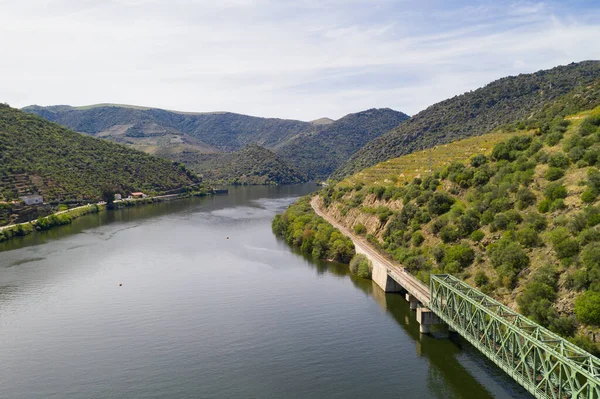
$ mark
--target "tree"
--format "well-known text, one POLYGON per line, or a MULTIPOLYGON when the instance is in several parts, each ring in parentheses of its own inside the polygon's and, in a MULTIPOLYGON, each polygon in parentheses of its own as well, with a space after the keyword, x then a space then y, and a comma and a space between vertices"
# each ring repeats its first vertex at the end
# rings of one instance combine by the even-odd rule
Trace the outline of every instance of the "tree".
POLYGON ((115 194, 115 190, 109 187, 104 187, 102 191, 102 199, 107 205, 107 209, 112 209, 113 207, 114 200, 115 194))
POLYGON ((578 297, 575 302, 575 312, 577 317, 580 322, 590 325, 600 325, 600 293, 592 291, 587 291, 578 297))
POLYGON ((428 202, 428 208, 431 214, 436 215, 440 215, 448 212, 455 201, 452 197, 447 194, 439 192, 435 192, 431 198, 428 202))

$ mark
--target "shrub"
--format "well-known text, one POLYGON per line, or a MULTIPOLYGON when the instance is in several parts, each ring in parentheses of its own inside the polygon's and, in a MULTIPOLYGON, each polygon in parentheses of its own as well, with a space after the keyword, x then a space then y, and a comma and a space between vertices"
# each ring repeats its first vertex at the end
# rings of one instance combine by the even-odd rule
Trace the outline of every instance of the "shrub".
POLYGON ((550 322, 549 328, 554 332, 560 335, 568 337, 574 335, 577 326, 575 317, 569 316, 561 316, 559 317, 554 317, 550 322))
POLYGON ((582 261, 588 270, 596 269, 600 269, 600 242, 594 242, 585 246, 582 251, 581 256, 582 261))
POLYGON ((381 224, 385 224, 390 216, 394 213, 389 209, 385 207, 378 207, 378 218, 381 224))
POLYGON ((451 207, 455 202, 454 198, 444 193, 435 192, 432 196, 428 203, 428 208, 429 212, 433 215, 441 215, 449 211, 451 207))
POLYGON ((535 281, 528 284, 522 294, 517 299, 521 313, 539 323, 545 326, 549 325, 549 320, 555 317, 555 311, 551 304, 556 298, 556 293, 554 287, 535 281))
POLYGON ((356 234, 362 235, 366 234, 367 230, 364 224, 360 223, 356 225, 355 225, 353 229, 356 234))
POLYGON ((579 253, 579 245, 577 241, 571 237, 568 230, 564 227, 559 227, 550 233, 549 237, 558 258, 561 259, 571 258, 579 253))
POLYGON ((479 167, 487 163, 487 161, 488 161, 486 156, 482 154, 478 154, 472 157, 470 162, 473 167, 479 167))
POLYGON ((545 178, 550 181, 555 181, 563 177, 565 173, 563 169, 555 167, 550 167, 547 171, 545 175, 545 178))
POLYGON ((458 232, 461 237, 466 237, 474 231, 479 227, 479 220, 471 215, 463 215, 458 218, 457 223, 458 232))
POLYGON ((550 157, 548 163, 551 167, 564 169, 568 167, 570 163, 570 162, 568 158, 564 153, 560 152, 550 157))
POLYGON ((577 270, 571 271, 566 277, 566 288, 570 289, 574 289, 578 291, 587 288, 589 282, 586 270, 583 268, 577 270))
POLYGON ((590 243, 600 241, 600 232, 597 230, 593 228, 588 228, 581 231, 578 236, 578 239, 580 246, 585 246, 590 243))
POLYGON ((509 240, 503 237, 499 242, 488 246, 488 252, 491 262, 494 267, 499 267, 503 265, 507 265, 512 269, 519 271, 523 269, 529 265, 529 259, 518 243, 509 240))
POLYGON ((562 138, 563 138, 563 134, 559 132, 555 132, 547 135, 545 141, 547 145, 551 147, 559 143, 562 138))
POLYGON ((412 236, 412 243, 415 247, 419 247, 425 240, 424 236, 423 235, 420 231, 416 231, 412 236))
POLYGON ((557 199, 553 201, 552 202, 550 206, 550 211, 553 212, 559 210, 565 209, 566 207, 566 206, 563 199, 557 199))
POLYGON ((549 212, 553 201, 549 199, 544 199, 538 203, 538 211, 541 213, 545 213, 549 212))
POLYGON ((574 344, 595 356, 600 358, 600 351, 598 345, 594 342, 592 342, 590 338, 582 335, 579 335, 569 340, 574 344))
POLYGON ((470 238, 475 242, 480 242, 485 236, 485 234, 480 230, 475 230, 475 231, 471 233, 470 238))
POLYGON ((521 210, 522 210, 536 203, 537 198, 533 192, 525 187, 523 187, 518 190, 517 195, 516 207, 521 210))
POLYGON ((582 202, 589 204, 595 202, 597 195, 595 191, 590 189, 587 189, 582 193, 581 198, 582 202))
POLYGON ((465 244, 457 244, 459 245, 454 245, 447 248, 443 260, 444 265, 448 265, 453 262, 457 262, 459 265, 461 270, 466 267, 470 266, 473 262, 475 255, 474 251, 469 245, 465 244))
POLYGON ((553 201, 557 199, 561 199, 566 198, 567 194, 567 191, 565 187, 561 184, 557 182, 552 182, 554 183, 550 183, 544 191, 544 196, 545 194, 546 198, 553 201))
POLYGON ((474 279, 474 281, 477 286, 478 287, 482 287, 488 284, 489 283, 489 279, 487 275, 482 271, 478 271, 475 276, 474 279))
POLYGON ((460 235, 457 228, 453 225, 447 225, 441 229, 439 235, 443 242, 446 243, 453 242, 457 241, 460 237, 460 235))
POLYGON ((597 326, 600 325, 600 293, 592 291, 586 291, 575 300, 575 313, 579 321, 585 324, 597 326))
POLYGON ((536 230, 529 226, 520 230, 516 233, 516 237, 518 242, 525 247, 530 248, 538 247, 543 245, 543 241, 540 238, 536 230))
POLYGON ((370 262, 366 256, 362 254, 355 254, 350 263, 349 267, 351 273, 356 275, 362 278, 371 278, 371 271, 370 262))
POLYGON ((437 263, 441 263, 445 255, 446 246, 442 245, 438 245, 440 246, 433 247, 432 250, 432 255, 437 263))
POLYGON ((531 226, 533 228, 537 231, 540 232, 546 229, 547 225, 547 221, 545 216, 535 212, 531 212, 526 214, 524 219, 527 225, 531 226))

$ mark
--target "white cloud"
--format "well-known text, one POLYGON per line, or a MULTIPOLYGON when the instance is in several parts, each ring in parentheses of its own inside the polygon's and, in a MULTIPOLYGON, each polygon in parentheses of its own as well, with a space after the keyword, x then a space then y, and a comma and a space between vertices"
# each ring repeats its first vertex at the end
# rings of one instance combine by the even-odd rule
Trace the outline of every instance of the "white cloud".
POLYGON ((370 107, 389 107, 413 114, 440 100, 478 87, 503 76, 534 71, 574 61, 597 58, 600 51, 599 7, 582 10, 570 4, 563 10, 560 4, 516 2, 507 8, 491 1, 474 4, 429 1, 418 7, 413 3, 384 0, 277 1, 273 0, 170 0, 33 0, 18 2, 0 0, 0 33, 3 37, 0 64, 0 100, 15 106, 38 104, 86 104, 102 102, 130 103, 190 111, 225 110, 264 116, 274 116, 309 120, 322 116, 338 117, 370 107))

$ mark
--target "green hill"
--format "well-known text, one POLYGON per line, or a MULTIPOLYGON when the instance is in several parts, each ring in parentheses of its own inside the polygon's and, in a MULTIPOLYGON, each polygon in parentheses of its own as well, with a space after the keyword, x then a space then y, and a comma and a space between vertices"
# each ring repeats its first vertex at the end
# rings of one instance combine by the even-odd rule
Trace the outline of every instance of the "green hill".
POLYGON ((389 109, 372 109, 348 115, 336 121, 328 123, 322 131, 306 137, 302 136, 289 141, 277 149, 277 153, 293 164, 306 172, 310 178, 326 178, 339 166, 345 162, 348 158, 368 142, 400 124, 409 118, 406 114, 389 109))
POLYGON ((578 87, 586 85, 600 78, 600 61, 585 61, 538 72, 499 79, 482 88, 446 100, 431 106, 414 116, 408 121, 368 143, 335 172, 331 177, 338 180, 380 162, 432 146, 486 133, 497 127, 520 120, 524 120, 547 104, 578 87))
POLYGON ((234 153, 202 154, 195 152, 181 153, 178 158, 191 169, 202 176, 205 180, 219 184, 245 184, 249 185, 264 184, 292 184, 304 182, 308 180, 305 174, 292 166, 275 153, 263 147, 255 145, 248 145, 247 147, 234 153))
POLYGON ((5 105, 0 105, 0 201, 14 199, 24 194, 41 193, 46 201, 91 201, 100 199, 103 186, 117 188, 123 192, 140 191, 151 193, 159 193, 184 187, 201 182, 197 176, 180 165, 133 150, 116 144, 79 134, 34 115, 17 110, 5 105))
MULTIPOLYGON (((225 112, 209 113, 186 113, 143 107, 120 105, 101 104, 87 107, 53 106, 46 107, 34 106, 25 107, 24 110, 77 131, 129 146, 136 149, 172 160, 180 161, 201 172, 209 179, 215 178, 220 181, 236 181, 243 175, 255 175, 256 167, 250 161, 256 157, 244 152, 231 155, 249 145, 258 145, 276 153, 297 169, 311 178, 327 176, 366 143, 396 126, 408 118, 405 114, 389 109, 375 109, 348 115, 337 121, 324 118, 311 122, 270 118, 262 118, 225 112), (233 175, 225 175, 221 172, 210 173, 210 168, 217 168, 221 171, 230 171, 233 175), (226 159, 236 163, 235 167, 222 167, 226 159), (246 165, 249 169, 240 169, 240 165, 246 165)), ((296 181, 296 179, 278 178, 282 181, 296 181)), ((259 158, 264 159, 270 158, 263 153, 259 158)), ((288 172, 282 174, 292 176, 295 172, 288 172)), ((262 180, 252 178, 255 183, 262 180)), ((271 177, 264 180, 272 182, 271 177)))
MULTIPOLYGON (((365 237, 385 255, 395 260, 426 283, 431 273, 449 273, 461 278, 550 329, 569 338, 589 351, 599 354, 600 350, 588 337, 600 333, 600 227, 600 80, 556 99, 528 118, 482 136, 472 137, 389 160, 363 170, 320 192, 321 203, 331 217, 365 237)), ((306 200, 301 200, 274 221, 274 230, 307 253, 321 254, 320 248, 336 248, 311 227, 317 222, 306 200)))
POLYGON ((131 138, 170 133, 193 139, 199 144, 212 147, 219 151, 230 152, 239 150, 250 144, 259 144, 268 148, 274 148, 299 134, 317 131, 318 128, 308 122, 270 118, 262 118, 226 112, 206 113, 187 113, 151 108, 116 105, 99 105, 87 107, 54 106, 47 107, 30 106, 23 109, 65 126, 75 131, 105 138, 119 138, 125 136, 131 138))

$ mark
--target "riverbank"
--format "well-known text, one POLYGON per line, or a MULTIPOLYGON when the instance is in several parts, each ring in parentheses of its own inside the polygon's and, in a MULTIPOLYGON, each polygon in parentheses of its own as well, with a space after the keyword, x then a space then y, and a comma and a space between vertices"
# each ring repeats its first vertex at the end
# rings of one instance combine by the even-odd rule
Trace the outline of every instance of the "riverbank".
POLYGON ((7 241, 15 237, 21 237, 40 231, 44 231, 62 225, 70 224, 72 220, 91 213, 97 213, 106 208, 104 204, 99 203, 82 206, 58 212, 51 215, 36 219, 35 220, 18 224, 5 226, 0 227, 0 242, 7 241))
MULTIPOLYGON (((107 210, 107 206, 106 202, 97 202, 99 203, 85 205, 57 212, 34 220, 12 225, 0 226, 0 242, 7 241, 15 237, 21 237, 41 231, 45 231, 60 226, 70 224, 73 220, 85 215, 101 212, 107 210)), ((228 192, 225 190, 214 190, 210 192, 201 192, 194 194, 173 194, 135 199, 115 200, 111 205, 111 209, 119 209, 127 207, 144 205, 187 198, 192 196, 197 197, 228 192)))

